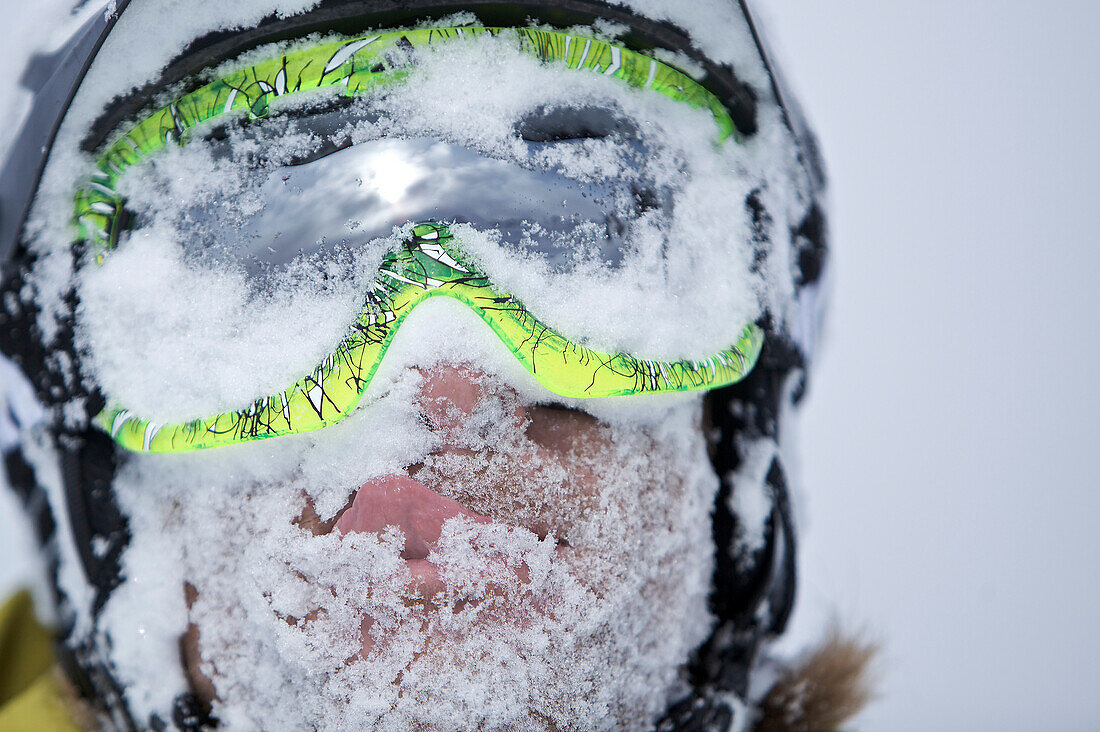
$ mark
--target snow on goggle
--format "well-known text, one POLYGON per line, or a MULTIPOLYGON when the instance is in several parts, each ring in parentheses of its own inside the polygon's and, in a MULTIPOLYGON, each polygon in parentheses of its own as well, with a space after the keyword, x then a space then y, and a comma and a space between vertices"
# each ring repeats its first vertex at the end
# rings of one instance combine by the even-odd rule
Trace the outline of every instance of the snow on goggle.
POLYGON ((311 373, 281 393, 259 399, 248 408, 182 424, 160 425, 139 418, 127 410, 111 406, 99 415, 97 422, 127 449, 148 452, 174 452, 243 442, 260 438, 311 431, 341 420, 355 407, 373 377, 400 326, 417 305, 434 297, 449 297, 466 305, 488 324, 531 375, 552 392, 568 398, 588 398, 717 388, 740 381, 754 366, 763 344, 762 330, 749 324, 737 344, 705 360, 665 362, 638 359, 628 355, 603 353, 575 344, 538 320, 518 301, 494 287, 486 276, 465 259, 445 224, 423 223, 413 227, 411 240, 384 258, 358 318, 332 356, 311 373))
MULTIPOLYGON (((158 424, 131 412, 111 399, 95 421, 125 448, 145 452, 178 452, 311 431, 339 421, 356 407, 401 323, 416 305, 434 296, 447 296, 465 304, 490 326, 521 363, 543 386, 564 397, 581 398, 712 389, 738 382, 753 368, 762 347, 763 333, 756 325, 747 324, 736 344, 704 360, 659 361, 593 351, 566 338, 537 319, 518 300, 499 289, 455 245, 447 225, 432 222, 414 226, 410 240, 385 257, 357 319, 334 353, 298 382, 279 393, 255 400, 244 408, 178 424, 158 424)), ((407 74, 394 54, 463 37, 513 32, 523 50, 545 61, 564 63, 568 68, 595 71, 712 112, 722 140, 736 133, 727 111, 715 97, 684 74, 649 57, 599 40, 546 30, 465 27, 398 31, 298 48, 223 77, 182 96, 135 124, 101 154, 94 175, 77 191, 75 217, 78 231, 96 262, 103 263, 126 228, 125 202, 116 185, 127 169, 170 144, 187 144, 196 126, 224 115, 264 118, 274 98, 327 87, 342 87, 351 97, 407 74)), ((414 211, 438 221, 441 215, 479 223, 492 214, 420 208, 414 211)), ((450 158, 458 182, 475 167, 456 150, 447 148, 435 152, 450 158)), ((406 157, 427 151, 426 141, 407 140, 386 143, 406 157)), ((506 217, 518 220, 530 212, 511 210, 505 201, 506 217)), ((489 161, 490 175, 502 176, 501 161, 489 161)), ((581 218, 591 219, 601 212, 578 210, 581 218)), ((569 212, 554 213, 558 224, 569 219, 569 212)), ((517 181, 524 175, 513 170, 507 174, 517 181)), ((382 217, 381 227, 396 223, 382 217)))

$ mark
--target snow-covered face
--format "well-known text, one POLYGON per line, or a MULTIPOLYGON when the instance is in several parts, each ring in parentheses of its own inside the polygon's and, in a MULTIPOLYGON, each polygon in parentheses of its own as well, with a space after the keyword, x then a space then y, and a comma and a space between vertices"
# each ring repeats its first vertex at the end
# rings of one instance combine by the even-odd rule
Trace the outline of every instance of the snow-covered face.
MULTIPOLYGON (((709 517, 719 482, 709 462, 700 422, 702 395, 568 400, 547 392, 469 309, 437 299, 417 307, 400 330, 357 410, 340 423, 313 432, 184 455, 131 455, 114 483, 133 538, 122 559, 125 580, 105 606, 97 626, 137 718, 164 712, 187 683, 205 687, 216 717, 230 729, 542 729, 645 728, 688 688, 679 671, 713 627, 706 603, 715 558, 709 517), (180 637, 187 633, 187 670, 178 667, 180 637)), ((752 268, 751 223, 739 204, 761 181, 747 172, 748 151, 716 144, 713 121, 706 112, 593 75, 558 72, 492 39, 425 59, 402 88, 368 101, 369 113, 336 134, 337 141, 368 145, 389 138, 432 139, 532 169, 552 169, 581 183, 624 179, 667 196, 666 205, 651 207, 640 197, 615 263, 587 243, 558 263, 476 226, 454 227, 470 256, 542 318, 598 349, 689 359, 726 347, 758 313, 763 274, 752 268), (639 161, 635 137, 584 138, 533 152, 516 131, 532 113, 576 104, 615 110, 646 143, 647 157, 639 161)), ((292 261, 258 289, 244 266, 194 255, 192 244, 263 210, 267 169, 234 164, 265 158, 277 166, 326 142, 295 125, 272 122, 273 138, 229 135, 236 157, 220 158, 195 141, 124 178, 138 224, 103 267, 83 274, 80 337, 99 383, 150 418, 179 422, 281 389, 331 352, 359 307, 369 275, 399 234, 370 241, 345 257, 292 261), (226 210, 210 230, 180 211, 178 201, 205 201, 226 210)))
POLYGON ((203 539, 182 547, 193 622, 184 646, 192 682, 202 695, 216 695, 215 714, 233 727, 252 728, 278 722, 288 728, 365 728, 378 722, 381 729, 548 729, 647 726, 678 688, 678 668, 711 630, 705 602, 713 566, 708 516, 716 481, 696 468, 703 449, 696 405, 682 405, 667 417, 689 424, 647 428, 616 427, 577 410, 528 403, 501 379, 468 364, 443 363, 405 371, 392 398, 414 397, 399 410, 430 436, 430 451, 414 465, 366 480, 336 514, 318 510, 310 492, 296 480, 282 486, 254 486, 229 500, 209 496, 172 506, 173 531, 195 538, 232 515, 240 529, 212 545, 203 539))
POLYGON ((178 612, 187 591, 185 655, 192 686, 213 701, 214 714, 230 728, 345 729, 540 729, 644 727, 684 688, 679 669, 712 628, 706 604, 714 562, 709 517, 718 481, 707 465, 698 399, 653 407, 650 417, 606 414, 605 419, 521 396, 499 373, 448 360, 402 368, 372 408, 331 429, 327 437, 263 454, 247 449, 216 462, 188 456, 175 463, 154 455, 131 460, 115 482, 135 535, 127 557, 128 582, 117 591, 104 612, 125 673, 150 672, 150 640, 178 612), (360 465, 370 466, 362 483, 347 483, 360 465))

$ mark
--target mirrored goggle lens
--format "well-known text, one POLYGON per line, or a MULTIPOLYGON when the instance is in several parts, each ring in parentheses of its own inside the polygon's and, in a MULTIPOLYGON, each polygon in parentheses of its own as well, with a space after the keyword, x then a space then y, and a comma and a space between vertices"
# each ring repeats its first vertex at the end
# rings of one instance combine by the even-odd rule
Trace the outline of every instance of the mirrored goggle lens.
MULTIPOLYGON (((228 221, 234 214, 223 205, 192 205, 181 212, 191 231, 208 233, 202 249, 241 260, 255 267, 285 264, 296 257, 343 246, 353 246, 392 234, 393 229, 410 221, 434 220, 472 224, 481 231, 498 231, 504 244, 539 252, 554 266, 576 250, 597 251, 601 261, 614 265, 621 261, 621 234, 639 206, 652 206, 671 197, 659 197, 651 187, 640 188, 637 182, 581 181, 553 170, 524 167, 514 162, 486 157, 471 149, 428 138, 401 139, 385 138, 341 148, 299 164, 277 167, 267 172, 257 188, 262 205, 258 212, 228 221)), ((530 146, 570 144, 570 140, 529 141, 530 146)), ((627 145, 627 154, 644 155, 641 142, 627 145)), ((563 128, 544 125, 539 133, 563 128)))

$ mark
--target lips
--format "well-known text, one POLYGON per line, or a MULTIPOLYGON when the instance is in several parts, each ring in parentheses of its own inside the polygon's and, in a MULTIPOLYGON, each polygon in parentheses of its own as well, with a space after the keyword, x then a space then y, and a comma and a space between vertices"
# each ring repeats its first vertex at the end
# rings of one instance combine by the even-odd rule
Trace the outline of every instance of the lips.
POLYGON ((391 526, 399 528, 405 536, 405 546, 401 556, 407 561, 412 578, 412 591, 423 597, 429 597, 443 589, 438 567, 426 559, 439 539, 445 522, 455 516, 463 516, 477 523, 492 523, 489 518, 471 511, 458 502, 440 495, 411 478, 400 475, 388 475, 370 480, 358 490, 351 505, 340 517, 334 527, 342 534, 354 532, 380 532, 391 526))
POLYGON ((402 557, 407 560, 425 559, 440 536, 444 522, 456 516, 464 516, 478 523, 490 523, 491 519, 471 511, 458 502, 440 495, 409 477, 398 475, 388 475, 369 481, 358 490, 351 506, 337 521, 336 529, 342 533, 357 532, 380 532, 390 525, 400 528, 407 539, 402 557))
MULTIPOLYGON (((338 533, 345 535, 354 532, 380 533, 392 526, 400 529, 406 540, 401 556, 406 562, 411 575, 410 593, 415 597, 431 600, 435 594, 445 589, 439 566, 427 559, 439 543, 444 524, 450 519, 460 517, 477 524, 493 524, 510 532, 520 527, 504 525, 472 510, 452 499, 442 496, 423 484, 405 475, 392 474, 372 479, 359 488, 350 505, 338 518, 334 527, 338 533)), ((475 456, 457 435, 468 422, 487 393, 487 378, 484 373, 466 364, 455 366, 441 365, 422 373, 418 405, 427 422, 440 438, 441 454, 475 456)), ((478 576, 500 573, 493 551, 478 552, 481 561, 466 564, 459 572, 451 565, 449 575, 452 584, 475 581, 478 576)), ((524 562, 507 570, 523 583, 530 575, 524 562)), ((525 429, 524 407, 515 405, 514 425, 517 430, 525 429)), ((546 532, 535 532, 541 539, 546 532)))

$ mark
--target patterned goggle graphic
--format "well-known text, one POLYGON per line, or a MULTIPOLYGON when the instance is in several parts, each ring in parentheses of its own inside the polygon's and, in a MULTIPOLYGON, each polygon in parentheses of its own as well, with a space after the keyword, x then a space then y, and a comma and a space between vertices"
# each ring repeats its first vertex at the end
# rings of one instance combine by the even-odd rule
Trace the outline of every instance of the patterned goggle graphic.
MULTIPOLYGON (((417 224, 410 241, 386 257, 361 312, 334 354, 285 391, 256 400, 245 408, 179 424, 157 424, 129 411, 110 397, 95 421, 123 447, 136 451, 160 453, 188 451, 310 431, 332 424, 347 416, 359 402, 401 322, 416 305, 430 297, 447 296, 466 304, 486 322, 539 382, 562 397, 582 398, 711 389, 738 382, 753 368, 762 348, 763 331, 749 323, 735 345, 703 361, 662 362, 598 352, 573 343, 535 318, 513 297, 494 288, 484 274, 465 261, 444 224, 417 224)), ((78 235, 96 262, 103 263, 127 226, 125 203, 117 183, 128 169, 170 144, 186 145, 197 127, 217 118, 265 118, 273 99, 324 88, 338 89, 353 97, 406 76, 411 50, 461 38, 512 33, 522 50, 544 61, 559 63, 570 69, 603 74, 713 113, 719 140, 739 136, 722 102, 685 74, 650 57, 599 40, 542 29, 465 27, 404 30, 297 47, 192 90, 121 131, 98 158, 95 173, 77 190, 74 217, 78 235)))
POLYGON ((599 352, 574 343, 537 319, 514 297, 494 287, 486 276, 464 257, 445 224, 423 223, 413 227, 411 240, 385 257, 367 294, 364 308, 333 355, 316 367, 313 372, 282 392, 256 400, 248 408, 182 424, 160 425, 140 418, 125 409, 107 408, 96 420, 120 445, 135 451, 164 453, 206 448, 319 429, 346 417, 359 402, 402 323, 417 305, 433 297, 450 297, 466 305, 488 324, 531 375, 552 392, 571 399, 712 389, 738 382, 754 367, 763 345, 763 333, 755 324, 747 326, 736 344, 707 359, 664 362, 599 352))

